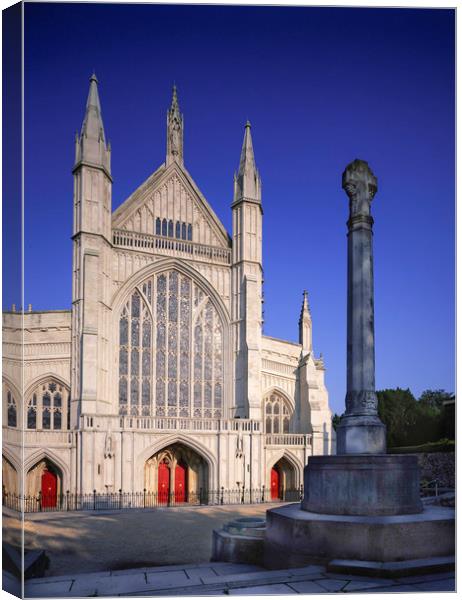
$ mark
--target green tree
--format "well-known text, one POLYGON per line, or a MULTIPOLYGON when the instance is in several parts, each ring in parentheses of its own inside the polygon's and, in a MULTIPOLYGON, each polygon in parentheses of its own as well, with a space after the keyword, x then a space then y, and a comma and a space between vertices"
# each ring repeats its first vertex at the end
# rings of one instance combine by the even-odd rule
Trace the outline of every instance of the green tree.
POLYGON ((407 445, 408 434, 415 426, 417 418, 417 401, 409 389, 396 388, 377 391, 378 403, 378 413, 380 418, 387 428, 387 446, 391 447, 407 445))
POLYGON ((419 399, 419 403, 424 406, 438 410, 441 410, 443 406, 445 401, 453 401, 455 398, 455 394, 447 392, 442 389, 432 390, 429 389, 424 391, 421 395, 419 399))
POLYGON ((454 398, 453 394, 448 393, 443 390, 426 390, 417 401, 409 389, 396 388, 383 390, 377 392, 379 402, 378 407, 379 416, 387 427, 387 447, 395 447, 422 444, 428 442, 435 442, 445 436, 449 437, 446 432, 450 430, 447 423, 448 419, 443 408, 443 402, 454 398))

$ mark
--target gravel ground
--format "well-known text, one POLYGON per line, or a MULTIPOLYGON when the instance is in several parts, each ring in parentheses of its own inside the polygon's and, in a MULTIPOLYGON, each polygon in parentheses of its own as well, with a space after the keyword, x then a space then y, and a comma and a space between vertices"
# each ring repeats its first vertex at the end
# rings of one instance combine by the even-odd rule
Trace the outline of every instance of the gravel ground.
MULTIPOLYGON (((44 548, 51 560, 47 576, 142 567, 206 562, 210 560, 213 529, 219 528, 225 523, 239 516, 264 516, 267 509, 281 504, 210 507, 170 508, 147 510, 131 510, 124 512, 100 513, 77 512, 36 514, 25 521, 25 548, 44 548)), ((16 544, 21 525, 19 519, 3 514, 3 540, 16 544)))

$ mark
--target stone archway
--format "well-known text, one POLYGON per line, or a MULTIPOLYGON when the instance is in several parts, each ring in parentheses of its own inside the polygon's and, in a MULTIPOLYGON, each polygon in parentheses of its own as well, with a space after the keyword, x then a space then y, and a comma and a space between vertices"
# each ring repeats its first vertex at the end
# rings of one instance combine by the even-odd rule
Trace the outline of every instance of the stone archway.
POLYGON ((167 504, 202 503, 206 500, 208 493, 208 483, 209 477, 207 461, 193 449, 182 443, 173 443, 153 455, 145 462, 144 471, 145 490, 147 494, 148 502, 163 505, 167 504))
POLYGON ((269 481, 270 479, 270 500, 291 500, 298 499, 298 491, 296 485, 297 478, 294 466, 283 456, 271 467, 269 481))
POLYGON ((39 499, 42 509, 56 508, 60 503, 63 493, 63 475, 61 469, 52 461, 45 457, 40 460, 28 470, 26 477, 26 495, 31 499, 39 499))
POLYGON ((2 456, 2 487, 3 495, 7 494, 12 495, 19 495, 19 485, 18 474, 17 470, 10 460, 3 455, 2 456))

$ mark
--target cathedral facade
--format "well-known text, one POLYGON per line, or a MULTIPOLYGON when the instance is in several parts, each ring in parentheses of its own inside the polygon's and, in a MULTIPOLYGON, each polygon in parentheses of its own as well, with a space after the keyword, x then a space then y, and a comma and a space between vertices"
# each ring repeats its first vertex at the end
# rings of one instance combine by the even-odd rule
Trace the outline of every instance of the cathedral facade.
POLYGON ((312 323, 306 292, 301 307, 298 344, 262 335, 262 239, 263 217, 260 177, 255 163, 250 124, 246 123, 238 173, 234 179, 231 237, 183 165, 183 121, 175 88, 167 117, 167 160, 113 212, 111 204, 111 149, 105 137, 96 77, 92 75, 82 130, 75 140, 72 310, 7 312, 3 316, 3 492, 29 495, 47 494, 50 507, 65 493, 141 492, 174 493, 177 502, 186 501, 200 490, 267 489, 273 499, 303 484, 303 469, 311 455, 333 453, 335 447, 322 358, 315 358, 312 346, 312 323))

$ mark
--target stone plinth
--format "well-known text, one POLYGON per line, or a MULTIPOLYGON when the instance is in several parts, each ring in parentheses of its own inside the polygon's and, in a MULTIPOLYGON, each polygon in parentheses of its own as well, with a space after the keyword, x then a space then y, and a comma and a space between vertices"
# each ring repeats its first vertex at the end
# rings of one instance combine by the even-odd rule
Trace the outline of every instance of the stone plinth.
POLYGON ((307 511, 332 515, 366 515, 373 516, 384 515, 413 514, 421 512, 423 508, 419 493, 420 471, 416 457, 411 455, 338 455, 336 456, 317 456, 311 457, 304 473, 304 498, 302 502, 302 509, 307 511))
POLYGON ((454 510, 435 506, 426 507, 421 513, 410 515, 380 516, 345 516, 314 513, 302 510, 298 504, 293 504, 267 511, 267 526, 265 542, 264 565, 270 568, 284 568, 301 566, 316 563, 324 565, 335 559, 369 561, 385 563, 454 555, 455 548, 455 531, 454 510))
POLYGON ((225 562, 255 564, 261 564, 263 560, 264 539, 266 522, 265 519, 254 517, 243 517, 227 523, 222 530, 214 530, 212 542, 212 561, 225 562))

